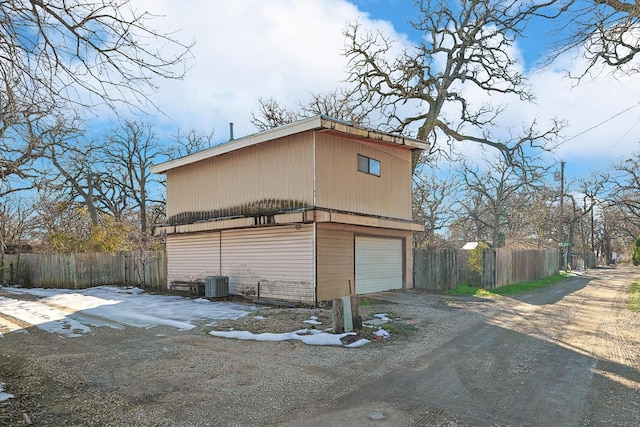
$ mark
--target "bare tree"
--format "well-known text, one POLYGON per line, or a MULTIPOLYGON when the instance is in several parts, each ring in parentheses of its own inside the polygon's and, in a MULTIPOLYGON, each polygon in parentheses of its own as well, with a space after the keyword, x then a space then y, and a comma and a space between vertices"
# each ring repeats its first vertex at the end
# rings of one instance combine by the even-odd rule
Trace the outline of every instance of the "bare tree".
POLYGON ((267 99, 259 98, 258 101, 258 111, 251 113, 250 122, 260 131, 264 131, 297 121, 302 116, 298 111, 290 110, 283 106, 274 99, 272 98, 267 99))
POLYGON ((100 165, 99 156, 96 143, 85 139, 84 134, 85 130, 81 121, 77 117, 72 120, 59 119, 55 132, 40 136, 43 149, 42 157, 48 161, 47 166, 41 171, 38 184, 39 188, 50 193, 56 194, 59 199, 69 202, 79 203, 87 209, 92 226, 97 226, 99 222, 99 213, 102 209, 99 196, 98 177, 100 165))
POLYGON ((424 0, 419 2, 419 19, 411 25, 423 34, 422 41, 412 48, 393 55, 393 41, 378 32, 364 31, 359 23, 350 24, 346 29, 346 54, 350 61, 350 81, 357 86, 361 99, 376 107, 383 117, 389 118, 384 125, 392 132, 407 133, 417 125, 416 137, 442 147, 442 140, 452 148, 456 142, 466 141, 498 149, 509 164, 524 165, 527 149, 531 147, 546 150, 554 148, 552 143, 563 124, 556 120, 545 130, 540 131, 536 122, 524 124, 521 129, 505 133, 497 126, 499 118, 507 106, 490 104, 474 105, 467 96, 470 91, 511 96, 520 101, 531 101, 533 97, 511 51, 529 20, 538 14, 551 3, 514 0, 464 0, 454 5, 444 0, 424 0))
POLYGON ((577 48, 587 61, 587 67, 576 77, 581 78, 602 64, 611 67, 616 71, 627 73, 640 73, 640 62, 636 60, 640 49, 640 3, 636 0, 591 0, 587 1, 561 0, 557 2, 558 9, 563 16, 563 24, 555 32, 555 40, 549 63, 562 54, 577 48))
POLYGON ((87 212, 92 227, 101 226, 108 217, 117 222, 125 221, 128 214, 128 206, 123 178, 117 169, 110 169, 106 162, 109 158, 103 153, 111 151, 101 142, 86 140, 82 134, 74 135, 68 134, 60 137, 53 143, 48 143, 46 157, 49 163, 47 170, 40 182, 39 188, 48 193, 56 196, 59 201, 68 203, 75 207, 82 206, 87 212))
POLYGON ((637 236, 640 220, 640 153, 637 153, 631 157, 614 165, 609 178, 609 192, 605 199, 605 203, 610 206, 616 206, 618 211, 624 212, 624 215, 616 215, 622 217, 624 226, 622 228, 628 230, 626 233, 632 242, 637 236))
POLYGON ((213 129, 209 132, 200 132, 193 128, 186 132, 178 131, 172 140, 172 144, 168 147, 166 155, 170 158, 173 159, 189 155, 207 148, 214 146, 213 139, 215 133, 213 129))
POLYGON ((0 4, 0 187, 0 192, 16 188, 9 183, 10 177, 29 178, 29 168, 33 159, 43 154, 43 140, 40 133, 72 107, 81 108, 103 104, 117 112, 117 107, 125 105, 138 109, 150 104, 148 93, 156 89, 156 78, 182 78, 185 71, 184 67, 191 45, 179 42, 172 35, 158 32, 148 25, 153 15, 135 10, 127 0, 83 0, 74 2, 46 0, 2 0, 0 4))
POLYGON ((569 223, 569 239, 571 252, 580 253, 595 252, 595 223, 596 219, 595 210, 608 187, 607 178, 593 174, 591 176, 580 179, 578 183, 578 187, 576 192, 570 192, 567 196, 571 201, 572 208, 567 219, 569 223), (578 232, 579 242, 574 238, 576 230, 578 232))
POLYGON ((10 106, 3 104, 3 92, 0 90, 0 197, 15 192, 34 188, 40 171, 32 162, 36 159, 42 157, 45 153, 46 145, 45 141, 50 139, 60 132, 60 126, 66 120, 60 115, 54 114, 36 105, 17 112, 7 112, 10 106))
POLYGON ((311 100, 306 104, 299 104, 301 114, 307 117, 318 115, 324 115, 359 126, 370 126, 371 121, 369 116, 374 109, 374 107, 364 102, 355 92, 344 89, 339 89, 323 94, 311 94, 311 100))
POLYGON ((595 237, 596 251, 604 261, 608 263, 612 259, 612 255, 614 251, 630 254, 634 242, 640 234, 640 225, 636 222, 630 221, 629 214, 623 206, 616 204, 607 202, 599 203, 598 221, 595 224, 595 237))
POLYGON ((433 171, 431 174, 426 174, 414 175, 413 202, 413 219, 423 224, 425 228, 424 232, 418 233, 414 233, 414 241, 417 247, 434 247, 440 240, 436 233, 445 229, 448 225, 452 223, 456 213, 454 207, 455 193, 458 186, 455 176, 446 176, 438 178, 433 171))
POLYGON ((25 242, 29 235, 34 230, 34 223, 33 208, 29 200, 12 195, 8 197, 3 197, 0 201, 0 254, 4 254, 9 247, 15 246, 19 253, 21 249, 21 244, 25 242))
POLYGON ((122 197, 131 202, 130 207, 138 212, 139 225, 142 236, 148 236, 149 223, 147 217, 148 210, 150 203, 157 202, 150 199, 150 187, 153 180, 150 167, 162 155, 162 151, 150 124, 132 120, 127 120, 109 136, 109 144, 105 147, 104 156, 106 167, 110 172, 111 177, 120 183, 122 187, 122 197))
POLYGON ((0 72, 6 81, 14 81, 14 100, 29 99, 29 94, 36 94, 43 99, 66 105, 70 103, 88 106, 103 102, 113 107, 123 102, 131 105, 141 101, 147 101, 148 90, 156 90, 154 77, 173 78, 183 78, 185 68, 176 68, 183 65, 191 46, 179 42, 172 35, 158 32, 148 25, 153 16, 149 13, 136 11, 127 0, 86 0, 75 2, 63 2, 48 0, 5 0, 0 3, 0 23, 2 42, 0 46, 0 72))
POLYGON ((460 178, 463 183, 457 199, 462 209, 463 215, 471 219, 477 231, 478 240, 485 239, 490 241, 494 247, 504 246, 506 237, 526 237, 527 230, 521 228, 521 223, 518 219, 523 217, 528 207, 531 194, 542 185, 545 172, 544 168, 538 168, 536 174, 523 175, 520 169, 510 165, 505 161, 486 161, 482 168, 465 161, 461 163, 460 178))
MULTIPOLYGON (((511 230, 519 230, 525 233, 530 233, 529 236, 534 237, 536 242, 537 248, 543 248, 547 245, 552 243, 557 238, 558 232, 558 210, 556 204, 558 201, 558 193, 557 189, 544 185, 535 189, 536 191, 529 192, 529 197, 526 209, 513 216, 510 226, 511 230)), ((555 244, 551 245, 555 248, 555 244)))
POLYGON ((251 123, 260 131, 271 129, 309 117, 324 115, 356 125, 367 126, 371 125, 370 114, 376 109, 362 100, 355 92, 344 89, 337 89, 331 92, 320 94, 312 94, 309 103, 299 102, 294 109, 288 109, 272 98, 266 99, 258 98, 258 111, 251 114, 251 123))

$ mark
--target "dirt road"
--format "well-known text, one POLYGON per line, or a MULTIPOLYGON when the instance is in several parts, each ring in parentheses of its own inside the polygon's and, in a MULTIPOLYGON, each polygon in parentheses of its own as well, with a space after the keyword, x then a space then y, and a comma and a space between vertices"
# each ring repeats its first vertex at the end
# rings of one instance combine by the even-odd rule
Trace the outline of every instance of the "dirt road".
MULTIPOLYGON (((569 426, 640 426, 640 314, 634 315, 625 308, 628 284, 639 275, 637 270, 619 269, 591 271, 584 277, 572 279, 542 291, 523 296, 499 309, 477 325, 460 331, 447 343, 407 364, 380 377, 360 384, 357 389, 335 400, 330 406, 334 412, 309 421, 303 425, 337 425, 359 413, 388 415, 374 425, 569 426)), ((290 425, 301 425, 298 420, 290 425)))
MULTIPOLYGON (((354 349, 308 346, 298 342, 246 342, 210 337, 205 326, 187 332, 165 327, 116 330, 98 327, 94 334, 68 340, 33 328, 27 334, 11 333, 0 339, 0 378, 15 398, 0 403, 0 425, 77 426, 280 426, 525 426, 640 425, 640 316, 625 309, 627 285, 640 277, 639 269, 621 267, 592 271, 549 288, 515 298, 488 300, 446 297, 419 293, 400 293, 385 296, 387 303, 366 308, 367 313, 384 312, 418 328, 416 333, 354 349)), ((261 332, 275 329, 294 330, 312 313, 327 322, 327 311, 316 309, 299 313, 289 310, 265 311, 266 320, 244 319, 231 324, 236 328, 261 332)))

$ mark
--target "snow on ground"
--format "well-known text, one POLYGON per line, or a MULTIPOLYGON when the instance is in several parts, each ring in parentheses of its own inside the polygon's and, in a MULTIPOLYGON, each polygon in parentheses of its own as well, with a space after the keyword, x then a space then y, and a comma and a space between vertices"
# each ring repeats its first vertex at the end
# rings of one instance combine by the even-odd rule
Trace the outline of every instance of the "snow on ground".
POLYGON ((5 401, 9 399, 14 398, 14 395, 9 393, 6 393, 4 390, 4 383, 0 382, 0 402, 5 401))
MULTIPOLYGON (((0 297, 0 313, 17 320, 18 324, 0 316, 0 329, 6 333, 27 332, 24 328, 25 324, 35 326, 45 331, 65 337, 79 337, 91 331, 91 327, 108 327, 120 329, 125 325, 136 327, 149 328, 159 325, 171 326, 181 330, 189 330, 195 328, 197 322, 213 326, 217 320, 236 320, 258 309, 257 307, 243 304, 213 301, 202 298, 192 299, 184 297, 146 294, 142 289, 110 286, 102 286, 81 290, 5 287, 4 289, 16 294, 25 294, 36 296, 36 300, 26 300, 4 297, 0 297)), ((358 347, 367 344, 370 340, 362 339, 345 346, 340 339, 353 333, 333 334, 314 329, 302 329, 287 333, 270 333, 254 334, 248 331, 210 331, 211 336, 243 340, 272 341, 298 340, 309 345, 329 345, 349 347, 358 347)), ((13 398, 13 394, 4 391, 4 383, 0 382, 0 402, 13 398)), ((313 315, 309 320, 302 322, 315 326, 323 324, 313 315)), ((259 319, 269 321, 263 316, 254 316, 259 319)), ((0 332, 0 340, 4 336, 0 332)))
POLYGON ((312 325, 319 325, 323 324, 319 321, 317 316, 312 316, 310 319, 302 321, 305 323, 312 325))
MULTIPOLYGON (((254 306, 225 302, 213 302, 203 298, 194 300, 186 297, 156 295, 148 294, 138 288, 102 286, 81 290, 74 290, 31 288, 4 288, 12 293, 33 295, 39 299, 29 301, 0 297, 0 312, 11 317, 49 332, 69 337, 76 337, 91 331, 91 327, 105 326, 118 329, 125 325, 146 328, 162 325, 174 327, 181 330, 189 330, 196 327, 196 323, 213 324, 218 320, 233 320, 243 317, 258 308, 254 306)), ((17 330, 14 325, 8 329, 17 330)))
MULTIPOLYGON (((91 327, 108 327, 120 330, 124 325, 145 328, 161 325, 174 327, 180 330, 189 330, 195 328, 197 324, 214 325, 217 320, 236 320, 258 309, 258 307, 236 303, 212 301, 203 298, 193 299, 184 297, 147 294, 139 288, 108 286, 102 286, 81 290, 26 288, 9 287, 4 289, 16 294, 26 294, 34 296, 36 300, 23 300, 14 298, 0 297, 0 312, 9 318, 0 318, 0 329, 5 332, 26 332, 24 324, 35 326, 45 331, 67 337, 79 337, 91 331, 91 327), (10 318, 17 319, 14 324, 10 318)), ((298 340, 310 345, 335 345, 342 346, 341 338, 356 333, 334 334, 314 329, 304 329, 282 334, 267 333, 255 334, 248 331, 213 331, 209 333, 213 336, 246 340, 271 341, 298 340)), ((317 326, 322 324, 315 315, 302 323, 317 326)), ((358 347, 369 342, 366 338, 344 346, 349 347, 358 347)), ((269 321, 264 316, 255 317, 269 321)))
MULTIPOLYGON (((227 331, 210 331, 209 334, 216 337, 232 338, 242 340, 267 341, 276 342, 290 340, 298 340, 309 345, 332 345, 343 346, 341 339, 350 335, 356 335, 356 332, 351 332, 339 334, 328 333, 312 329, 302 329, 287 333, 267 333, 255 334, 248 331, 237 331, 233 330, 227 331)), ((347 347, 358 347, 370 342, 365 339, 361 339, 351 344, 345 345, 347 347)))

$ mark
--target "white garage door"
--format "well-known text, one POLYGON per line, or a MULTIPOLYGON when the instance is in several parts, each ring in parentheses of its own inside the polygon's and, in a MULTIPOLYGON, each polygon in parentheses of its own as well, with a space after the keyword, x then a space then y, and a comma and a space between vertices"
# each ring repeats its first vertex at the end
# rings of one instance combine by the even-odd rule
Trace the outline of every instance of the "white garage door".
POLYGON ((260 297, 267 298, 300 301, 312 304, 315 300, 315 286, 314 255, 315 241, 313 224, 307 224, 298 228, 283 226, 222 231, 222 275, 229 276, 229 285, 230 293, 244 295, 257 295, 260 285, 260 297))
POLYGON ((371 293, 394 289, 401 289, 403 285, 403 243, 401 239, 389 238, 383 238, 363 236, 356 236, 355 243, 356 285, 356 294, 362 294, 371 293))
POLYGON ((220 275, 220 232, 186 234, 171 234, 167 236, 166 244, 167 262, 167 282, 178 281, 192 281, 200 279, 202 280, 207 276, 213 276, 220 275))

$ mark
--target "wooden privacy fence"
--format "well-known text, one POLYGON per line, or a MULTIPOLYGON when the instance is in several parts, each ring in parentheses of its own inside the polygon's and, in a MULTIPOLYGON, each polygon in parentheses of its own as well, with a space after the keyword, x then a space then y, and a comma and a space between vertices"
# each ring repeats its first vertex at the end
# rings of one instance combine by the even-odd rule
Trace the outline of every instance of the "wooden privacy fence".
MULTIPOLYGON (((484 288, 490 289, 526 281, 532 281, 556 274, 559 270, 559 258, 557 249, 531 250, 496 249, 484 249, 482 270, 481 283, 468 283, 472 285, 480 285, 484 288)), ((440 292, 456 288, 460 282, 479 282, 480 278, 473 280, 473 274, 469 267, 469 259, 470 251, 455 249, 413 249, 413 283, 416 288, 440 292)))
MULTIPOLYGON (((28 287, 49 287, 77 289, 103 285, 128 285, 160 290, 166 287, 165 251, 136 251, 115 253, 41 254, 3 255, 0 259, 0 285, 18 285, 28 287)), ((557 273, 559 268, 559 258, 557 249, 533 250, 485 249, 483 255, 482 287, 495 288, 519 282, 537 280, 557 273)), ((460 282, 468 281, 470 276, 468 257, 470 252, 457 249, 445 249, 435 250, 413 249, 413 282, 415 287, 432 291, 443 291, 456 288, 460 282)))
POLYGON ((572 269, 576 269, 597 268, 597 258, 595 253, 591 252, 588 252, 583 254, 579 254, 571 253, 571 260, 570 264, 572 269))
POLYGON ((131 252, 101 253, 79 253, 75 254, 57 253, 37 254, 3 255, 0 262, 0 284, 7 285, 18 285, 26 287, 50 287, 72 289, 79 289, 103 285, 115 285, 138 286, 146 288, 159 289, 164 288, 166 283, 165 264, 165 253, 161 251, 133 251, 131 252))
POLYGON ((490 289, 528 281, 535 281, 558 273, 559 269, 559 257, 557 249, 527 250, 493 249, 483 249, 483 264, 482 287, 486 289, 490 289))
POLYGON ((457 249, 413 249, 413 281, 414 287, 431 291, 444 291, 457 288, 458 283, 468 280, 469 274, 468 261, 469 251, 464 251, 457 249))

